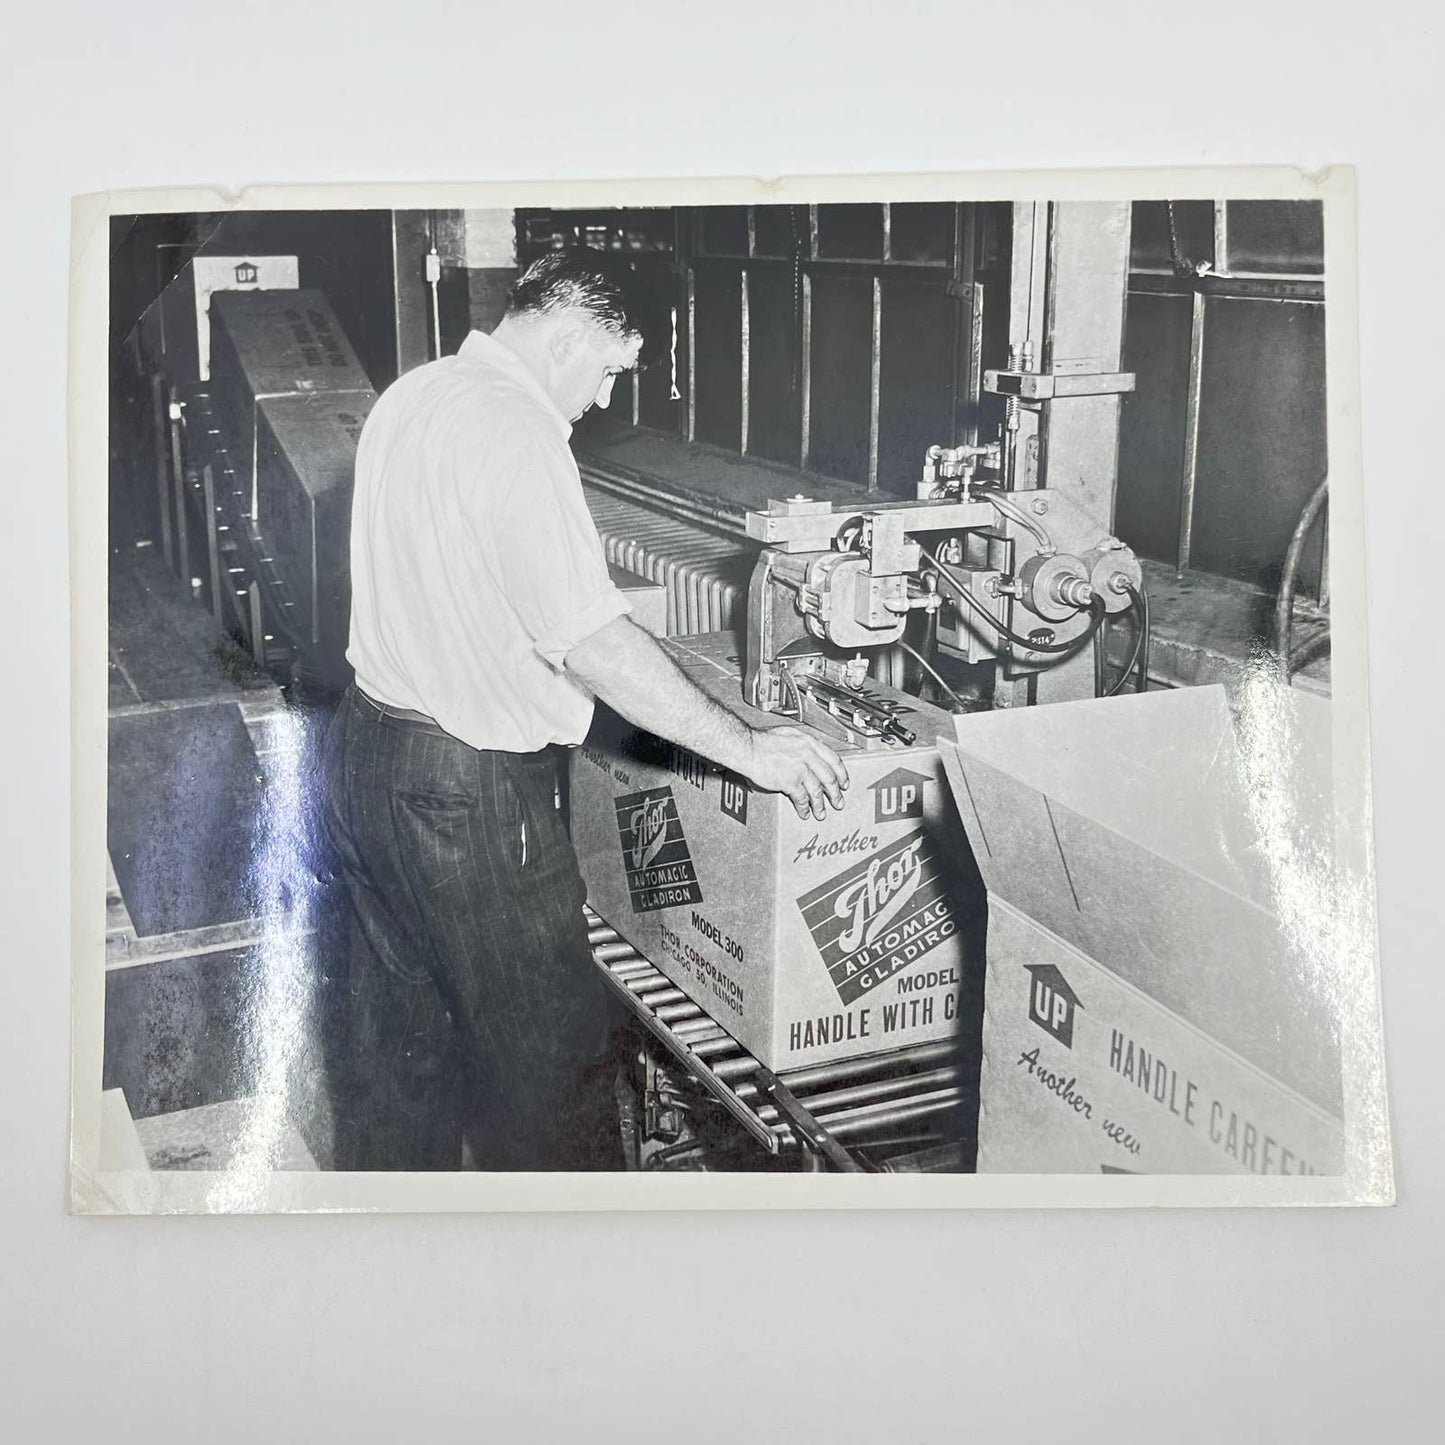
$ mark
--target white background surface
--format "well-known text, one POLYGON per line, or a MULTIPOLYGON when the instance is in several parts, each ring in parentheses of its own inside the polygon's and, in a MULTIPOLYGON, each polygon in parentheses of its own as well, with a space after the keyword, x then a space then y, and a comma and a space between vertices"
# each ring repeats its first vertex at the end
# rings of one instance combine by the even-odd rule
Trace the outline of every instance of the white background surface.
POLYGON ((1441 1291, 1439 730, 1440 345, 1439 18, 1433 9, 1388 5, 994 5, 976 17, 962 4, 517 5, 500 21, 479 5, 243 2, 199 8, 39 3, 8 18, 3 87, 9 187, 3 238, 5 475, 0 485, 5 686, 0 892, 6 923, 0 1014, 1 1426, 13 1440, 370 1439, 624 1440, 1293 1439, 1434 1438, 1441 1291), (1392 1211, 72 1220, 63 1213, 68 1013, 64 338, 68 196, 82 191, 164 184, 826 172, 1279 161, 1360 166, 1364 411, 1382 957, 1400 1205, 1392 1211))

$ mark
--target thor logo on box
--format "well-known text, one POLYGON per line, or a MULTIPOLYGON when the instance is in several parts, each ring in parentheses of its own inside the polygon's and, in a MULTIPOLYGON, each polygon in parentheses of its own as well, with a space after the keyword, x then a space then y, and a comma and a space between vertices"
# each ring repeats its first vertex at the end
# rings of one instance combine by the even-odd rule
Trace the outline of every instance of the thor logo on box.
POLYGON ((958 932, 942 876, 920 828, 800 897, 797 903, 842 1002, 849 1004, 921 958, 958 932))
POLYGON ((616 798, 615 803, 621 845, 633 912, 643 912, 703 901, 696 874, 681 826, 671 788, 666 786, 616 798))
POLYGON ((1031 977, 1029 996, 1029 1018, 1071 1050, 1075 1010, 1082 1006, 1078 998, 1057 967, 1051 964, 1026 965, 1031 977))

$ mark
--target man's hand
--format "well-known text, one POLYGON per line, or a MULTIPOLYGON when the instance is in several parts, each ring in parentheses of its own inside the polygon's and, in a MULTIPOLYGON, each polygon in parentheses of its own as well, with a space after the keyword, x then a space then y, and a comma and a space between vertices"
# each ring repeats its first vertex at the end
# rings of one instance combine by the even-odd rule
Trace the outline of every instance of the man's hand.
POLYGON ((749 761, 741 770, 760 790, 784 793, 790 798, 800 818, 807 818, 810 813, 821 822, 826 816, 828 802, 840 810, 843 805, 843 791, 849 784, 847 769, 840 756, 818 736, 805 728, 784 725, 773 728, 755 729, 751 731, 749 761))
POLYGON ((787 725, 754 729, 710 698, 681 672, 652 637, 624 617, 613 619, 567 651, 566 669, 597 697, 639 727, 670 740, 744 775, 761 790, 786 793, 801 817, 825 818, 829 801, 839 808, 849 775, 840 757, 822 738, 805 728, 787 725))

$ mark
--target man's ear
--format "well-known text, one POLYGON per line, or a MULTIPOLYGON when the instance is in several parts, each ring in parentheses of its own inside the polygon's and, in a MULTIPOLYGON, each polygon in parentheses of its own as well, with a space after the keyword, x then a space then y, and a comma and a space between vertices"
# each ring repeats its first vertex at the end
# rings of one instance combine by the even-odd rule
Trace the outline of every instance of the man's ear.
POLYGON ((551 360, 558 365, 566 365, 574 358, 584 339, 584 327, 570 317, 559 321, 553 330, 548 342, 548 350, 551 360))

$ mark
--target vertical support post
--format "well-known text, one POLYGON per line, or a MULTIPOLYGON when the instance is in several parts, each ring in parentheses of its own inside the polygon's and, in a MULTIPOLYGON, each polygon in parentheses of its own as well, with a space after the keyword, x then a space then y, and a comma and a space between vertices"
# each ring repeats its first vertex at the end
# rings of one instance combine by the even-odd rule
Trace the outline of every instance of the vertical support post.
MULTIPOLYGON (((1132 207, 1128 202, 1057 202, 1015 205, 1010 344, 1023 364, 1059 375, 1121 371, 1132 207)), ((1115 394, 1068 398, 1019 409, 1013 484, 1016 488, 1046 487, 1066 495, 1105 526, 1112 529, 1117 479, 1121 397, 1115 394)), ((1094 677, 1090 648, 1038 672, 1023 691, 1029 701, 1061 701, 1093 696, 1094 677)), ((1021 702, 1019 679, 1009 679, 1010 702, 1021 702)))
POLYGON ((175 520, 175 564, 179 574, 188 585, 191 575, 189 560, 188 531, 186 510, 184 444, 181 406, 173 386, 168 392, 171 485, 175 520))
POLYGON ((746 456, 749 446, 750 414, 750 301, 749 274, 747 266, 741 266, 740 274, 740 453, 746 456))
POLYGON ((696 376, 696 280, 694 267, 689 266, 687 270, 687 308, 688 326, 687 349, 688 366, 687 393, 687 439, 690 444, 696 440, 697 383, 696 376))
POLYGON ((1193 523, 1195 508, 1205 329, 1206 300, 1202 291, 1195 289, 1192 299, 1190 354, 1187 388, 1183 466, 1181 482, 1181 498, 1176 575, 1182 577, 1191 565, 1193 523))
POLYGON ((812 355, 812 277, 805 271, 802 277, 802 302, 800 376, 801 380, 800 422, 801 426, 800 453, 800 467, 806 470, 809 464, 811 443, 811 377, 812 355))
POLYGON ((402 375, 428 361, 430 348, 429 291, 425 276, 425 259, 427 248, 427 226, 425 212, 395 210, 392 214, 392 249, 393 313, 395 330, 397 375, 402 375))
POLYGON ((868 490, 876 493, 879 489, 879 443, 881 396, 881 343, 882 309, 881 275, 875 273, 872 285, 872 301, 868 480, 868 490))
POLYGON ((967 420, 964 427, 964 441, 972 446, 978 444, 982 389, 983 361, 984 288, 981 282, 967 283, 963 298, 966 317, 967 366, 963 386, 967 420))
MULTIPOLYGON (((1013 237, 1011 265, 1009 345, 1010 365, 1033 371, 1047 366, 1048 339, 1045 302, 1050 258, 1050 204, 1041 202, 1021 202, 1012 207, 1013 237)), ((1009 412, 1010 434, 1005 436, 1007 483, 1013 490, 1038 488, 1042 441, 1039 411, 1011 405, 1009 412)))
POLYGON ((217 503, 216 504, 213 465, 207 461, 202 470, 203 505, 205 509, 208 571, 212 612, 218 625, 224 625, 222 604, 217 503))
POLYGON ((1214 209, 1214 248, 1213 271, 1216 275, 1228 275, 1230 264, 1229 258, 1227 201, 1217 200, 1213 203, 1214 209))
POLYGON ((170 494, 168 452, 168 429, 167 408, 164 379, 158 370, 151 377, 155 447, 156 480, 162 550, 167 568, 174 570, 174 560, 170 508, 170 494))

